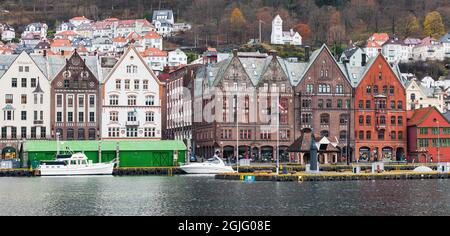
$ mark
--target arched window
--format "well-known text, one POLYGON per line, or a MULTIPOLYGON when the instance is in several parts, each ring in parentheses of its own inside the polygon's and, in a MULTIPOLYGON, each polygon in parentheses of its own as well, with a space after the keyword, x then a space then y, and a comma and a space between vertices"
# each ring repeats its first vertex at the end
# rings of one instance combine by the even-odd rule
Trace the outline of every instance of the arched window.
POLYGON ((360 140, 364 140, 364 131, 359 131, 359 138, 360 140))
POLYGON ((400 131, 398 133, 398 138, 399 140, 403 140, 403 133, 404 132, 400 131))
POLYGON ((378 94, 378 87, 376 84, 373 89, 373 93, 376 94, 378 94))
POLYGON ((67 132, 67 139, 69 140, 73 140, 74 138, 74 129, 68 129, 67 132))
POLYGON ((381 120, 379 120, 381 125, 385 125, 386 123, 386 117, 385 116, 381 116, 380 119, 381 120))
POLYGON ((369 96, 372 92, 371 86, 367 86, 366 91, 368 95, 369 93, 369 96))
POLYGON ((391 116, 391 125, 396 125, 396 117, 395 116, 391 116))
POLYGON ((364 125, 364 116, 360 115, 362 116, 359 116, 359 125, 364 125))
POLYGON ((397 132, 393 131, 391 133, 391 139, 394 140, 396 139, 396 133, 397 132))
POLYGON ((84 140, 85 138, 85 130, 81 128, 79 128, 77 132, 77 137, 78 135, 77 139, 80 140, 84 140))
POLYGON ((366 125, 371 125, 371 116, 367 115, 369 116, 366 116, 366 125))
POLYGON ((378 140, 384 140, 385 138, 385 130, 382 130, 378 131, 378 140))
POLYGON ((320 133, 321 137, 329 137, 329 131, 325 130, 322 130, 320 133))
POLYGON ((155 101, 154 96, 146 96, 145 98, 145 102, 146 106, 153 106, 155 105, 155 101))

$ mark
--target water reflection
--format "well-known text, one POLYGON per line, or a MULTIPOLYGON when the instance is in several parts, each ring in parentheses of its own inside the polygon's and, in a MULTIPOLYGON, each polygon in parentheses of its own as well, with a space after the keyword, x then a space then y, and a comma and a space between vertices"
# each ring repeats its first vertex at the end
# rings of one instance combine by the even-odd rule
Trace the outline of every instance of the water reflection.
POLYGON ((175 177, 94 177, 72 178, 0 178, 0 215, 450 215, 450 197, 449 180, 374 181, 285 183, 275 182, 258 182, 252 183, 221 181, 206 176, 177 176, 175 177))

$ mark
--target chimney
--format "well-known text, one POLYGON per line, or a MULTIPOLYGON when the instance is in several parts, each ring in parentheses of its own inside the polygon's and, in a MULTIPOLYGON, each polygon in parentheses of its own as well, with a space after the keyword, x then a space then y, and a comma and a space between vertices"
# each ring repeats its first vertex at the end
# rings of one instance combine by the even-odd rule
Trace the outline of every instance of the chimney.
POLYGON ((364 66, 362 67, 366 66, 367 62, 367 55, 364 53, 362 53, 362 57, 361 66, 364 66))
POLYGON ((275 58, 276 58, 278 53, 277 52, 276 50, 270 50, 269 53, 269 55, 274 57, 275 58))
POLYGON ((305 62, 308 62, 310 59, 310 47, 309 46, 305 46, 305 62))
POLYGON ((238 50, 237 49, 233 49, 233 56, 236 57, 238 56, 238 50))

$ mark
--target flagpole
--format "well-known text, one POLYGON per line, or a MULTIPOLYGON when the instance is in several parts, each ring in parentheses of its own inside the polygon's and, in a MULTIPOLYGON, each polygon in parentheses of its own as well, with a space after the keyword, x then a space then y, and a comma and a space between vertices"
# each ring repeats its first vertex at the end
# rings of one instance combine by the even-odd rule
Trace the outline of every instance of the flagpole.
POLYGON ((239 134, 240 136, 239 131, 239 101, 238 96, 239 98, 238 86, 235 87, 236 91, 236 138, 237 142, 236 143, 237 145, 236 150, 237 148, 236 157, 237 173, 239 173, 239 134))

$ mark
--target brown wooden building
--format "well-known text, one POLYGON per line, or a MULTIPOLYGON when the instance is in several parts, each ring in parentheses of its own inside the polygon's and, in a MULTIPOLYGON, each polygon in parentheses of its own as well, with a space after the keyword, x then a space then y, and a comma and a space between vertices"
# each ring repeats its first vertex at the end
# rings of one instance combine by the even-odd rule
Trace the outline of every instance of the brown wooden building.
POLYGON ((66 64, 62 69, 54 78, 51 83, 51 106, 50 110, 51 114, 52 138, 56 138, 57 133, 62 140, 95 140, 100 138, 101 120, 101 106, 100 85, 98 77, 98 73, 95 73, 91 70, 97 65, 96 58, 88 58, 93 60, 93 64, 89 69, 85 58, 83 58, 75 51, 71 57, 66 60, 66 64))

